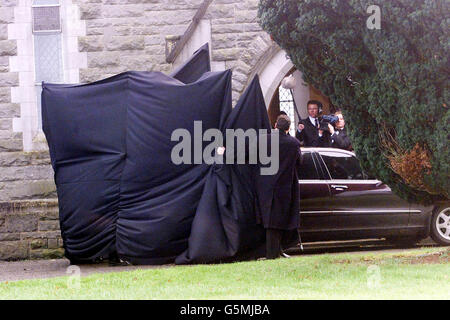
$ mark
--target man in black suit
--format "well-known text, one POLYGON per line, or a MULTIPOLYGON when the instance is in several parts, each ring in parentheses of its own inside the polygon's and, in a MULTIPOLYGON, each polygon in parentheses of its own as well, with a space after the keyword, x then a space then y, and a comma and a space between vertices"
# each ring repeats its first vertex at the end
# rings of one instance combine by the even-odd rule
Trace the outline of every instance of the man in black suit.
POLYGON ((350 139, 347 135, 345 127, 345 121, 341 112, 339 111, 334 114, 340 119, 336 122, 335 128, 334 128, 330 125, 329 127, 331 135, 331 147, 338 148, 351 151, 353 150, 350 140, 350 139))
POLYGON ((322 108, 321 102, 314 100, 310 100, 307 104, 308 118, 300 120, 296 132, 296 138, 301 142, 303 146, 308 147, 330 147, 330 133, 320 128, 322 118, 319 117, 319 113, 322 108))
MULTIPOLYGON (((266 230, 266 259, 273 259, 278 258, 282 254, 281 247, 282 241, 293 240, 298 241, 298 235, 297 231, 299 224, 300 199, 297 168, 300 164, 301 157, 300 144, 298 140, 288 134, 291 121, 287 115, 280 115, 277 119, 275 126, 279 133, 279 169, 275 175, 260 175, 258 183, 258 197, 260 212, 260 219, 266 230), (294 239, 288 239, 292 234, 294 239)), ((273 135, 268 138, 273 139, 273 135)))

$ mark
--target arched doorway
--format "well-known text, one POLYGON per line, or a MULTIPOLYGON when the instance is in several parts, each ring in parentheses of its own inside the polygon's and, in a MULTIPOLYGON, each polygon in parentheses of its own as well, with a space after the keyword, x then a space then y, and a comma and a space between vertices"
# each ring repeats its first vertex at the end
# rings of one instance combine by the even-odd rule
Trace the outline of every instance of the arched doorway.
POLYGON ((295 119, 297 123, 299 116, 303 119, 307 117, 306 106, 308 100, 316 100, 321 102, 323 106, 323 114, 335 113, 335 109, 328 97, 321 93, 322 92, 311 85, 298 84, 303 81, 301 79, 301 74, 296 68, 292 68, 286 75, 286 77, 292 75, 296 78, 297 86, 291 90, 283 88, 280 82, 272 97, 268 106, 268 112, 271 123, 274 123, 278 115, 283 111, 292 119, 295 119), (295 106, 298 109, 295 111, 295 106))
POLYGON ((298 123, 299 117, 303 118, 307 118, 306 105, 308 100, 319 100, 323 105, 323 113, 328 114, 334 111, 334 107, 327 96, 323 95, 320 91, 311 85, 305 84, 302 78, 302 73, 298 70, 294 66, 283 50, 279 50, 266 64, 261 70, 260 75, 260 80, 261 86, 268 111, 269 118, 273 126, 281 111, 285 111, 291 118, 295 119, 294 123, 298 123), (296 87, 290 92, 281 88, 281 83, 284 78, 291 75, 296 79, 296 87), (297 110, 294 109, 294 104, 297 108, 297 110))

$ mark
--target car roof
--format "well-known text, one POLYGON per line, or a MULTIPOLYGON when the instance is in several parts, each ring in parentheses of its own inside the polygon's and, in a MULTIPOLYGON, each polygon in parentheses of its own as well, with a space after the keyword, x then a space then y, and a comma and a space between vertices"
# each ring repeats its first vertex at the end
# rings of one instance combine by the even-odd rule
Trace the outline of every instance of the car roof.
POLYGON ((304 152, 319 152, 317 153, 324 152, 339 152, 354 156, 356 156, 354 152, 349 151, 337 148, 332 148, 314 147, 301 147, 301 151, 304 152))

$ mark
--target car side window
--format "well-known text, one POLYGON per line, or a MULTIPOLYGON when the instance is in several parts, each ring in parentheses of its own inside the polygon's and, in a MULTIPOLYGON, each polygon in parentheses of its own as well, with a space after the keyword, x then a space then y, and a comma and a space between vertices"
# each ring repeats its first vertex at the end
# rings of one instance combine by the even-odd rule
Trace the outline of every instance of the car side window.
POLYGON ((323 152, 321 156, 331 176, 331 179, 359 180, 366 180, 367 176, 363 174, 363 172, 356 157, 346 153, 332 152, 327 153, 323 152))
POLYGON ((299 179, 302 180, 319 180, 320 178, 314 162, 312 157, 312 153, 308 152, 306 153, 302 153, 302 158, 301 165, 299 169, 299 179))

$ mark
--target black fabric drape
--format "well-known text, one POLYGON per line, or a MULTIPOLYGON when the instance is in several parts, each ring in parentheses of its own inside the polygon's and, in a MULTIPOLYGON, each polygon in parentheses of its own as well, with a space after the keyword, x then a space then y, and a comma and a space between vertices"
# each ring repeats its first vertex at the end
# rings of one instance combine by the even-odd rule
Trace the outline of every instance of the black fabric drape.
POLYGON ((171 159, 171 150, 180 141, 171 141, 172 131, 183 128, 195 139, 194 121, 202 121, 202 131, 212 128, 219 128, 225 134, 226 129, 271 129, 258 79, 254 78, 235 108, 231 110, 231 71, 204 73, 209 69, 208 46, 199 50, 192 60, 175 73, 178 80, 158 72, 126 72, 110 78, 84 85, 69 85, 43 84, 42 101, 43 129, 48 141, 59 201, 60 224, 66 256, 77 263, 90 262, 116 251, 120 258, 135 264, 192 263, 204 263, 242 259, 264 255, 265 232, 258 219, 258 202, 255 183, 259 168, 257 164, 174 164, 171 159), (201 67, 194 67, 200 62, 201 67))
MULTIPOLYGON (((242 259, 264 255, 265 232, 262 226, 257 223, 257 202, 254 181, 259 169, 258 165, 244 164, 216 164, 210 173, 192 224, 192 228, 188 248, 185 252, 176 259, 176 264, 195 263, 207 263, 221 261, 228 261, 232 259, 242 259)), ((225 136, 225 129, 241 129, 246 130, 252 128, 257 130, 262 129, 270 130, 270 125, 257 75, 242 96, 233 110, 225 125, 221 128, 225 136)))
POLYGON ((77 262, 89 261, 107 254, 115 249, 116 222, 119 210, 120 178, 125 164, 126 148, 126 118, 127 110, 124 96, 128 86, 128 74, 122 74, 96 84, 75 86, 43 84, 42 100, 43 130, 48 141, 59 202, 60 224, 66 257, 77 262))
POLYGON ((205 73, 211 71, 209 51, 209 47, 208 42, 196 51, 190 59, 180 66, 173 72, 169 75, 172 77, 186 84, 192 83, 196 81, 205 73))
POLYGON ((177 142, 171 140, 171 133, 178 128, 185 128, 194 137, 194 120, 201 120, 203 129, 222 127, 231 109, 231 71, 204 74, 196 83, 187 86, 178 81, 160 73, 127 72, 99 82, 86 85, 67 86, 44 84, 42 98, 43 126, 49 145, 58 193, 61 229, 67 258, 78 261, 90 261, 116 250, 120 257, 134 263, 157 264, 171 262, 186 249, 191 226, 210 166, 203 164, 190 164, 174 165, 171 160, 171 149, 177 142))

